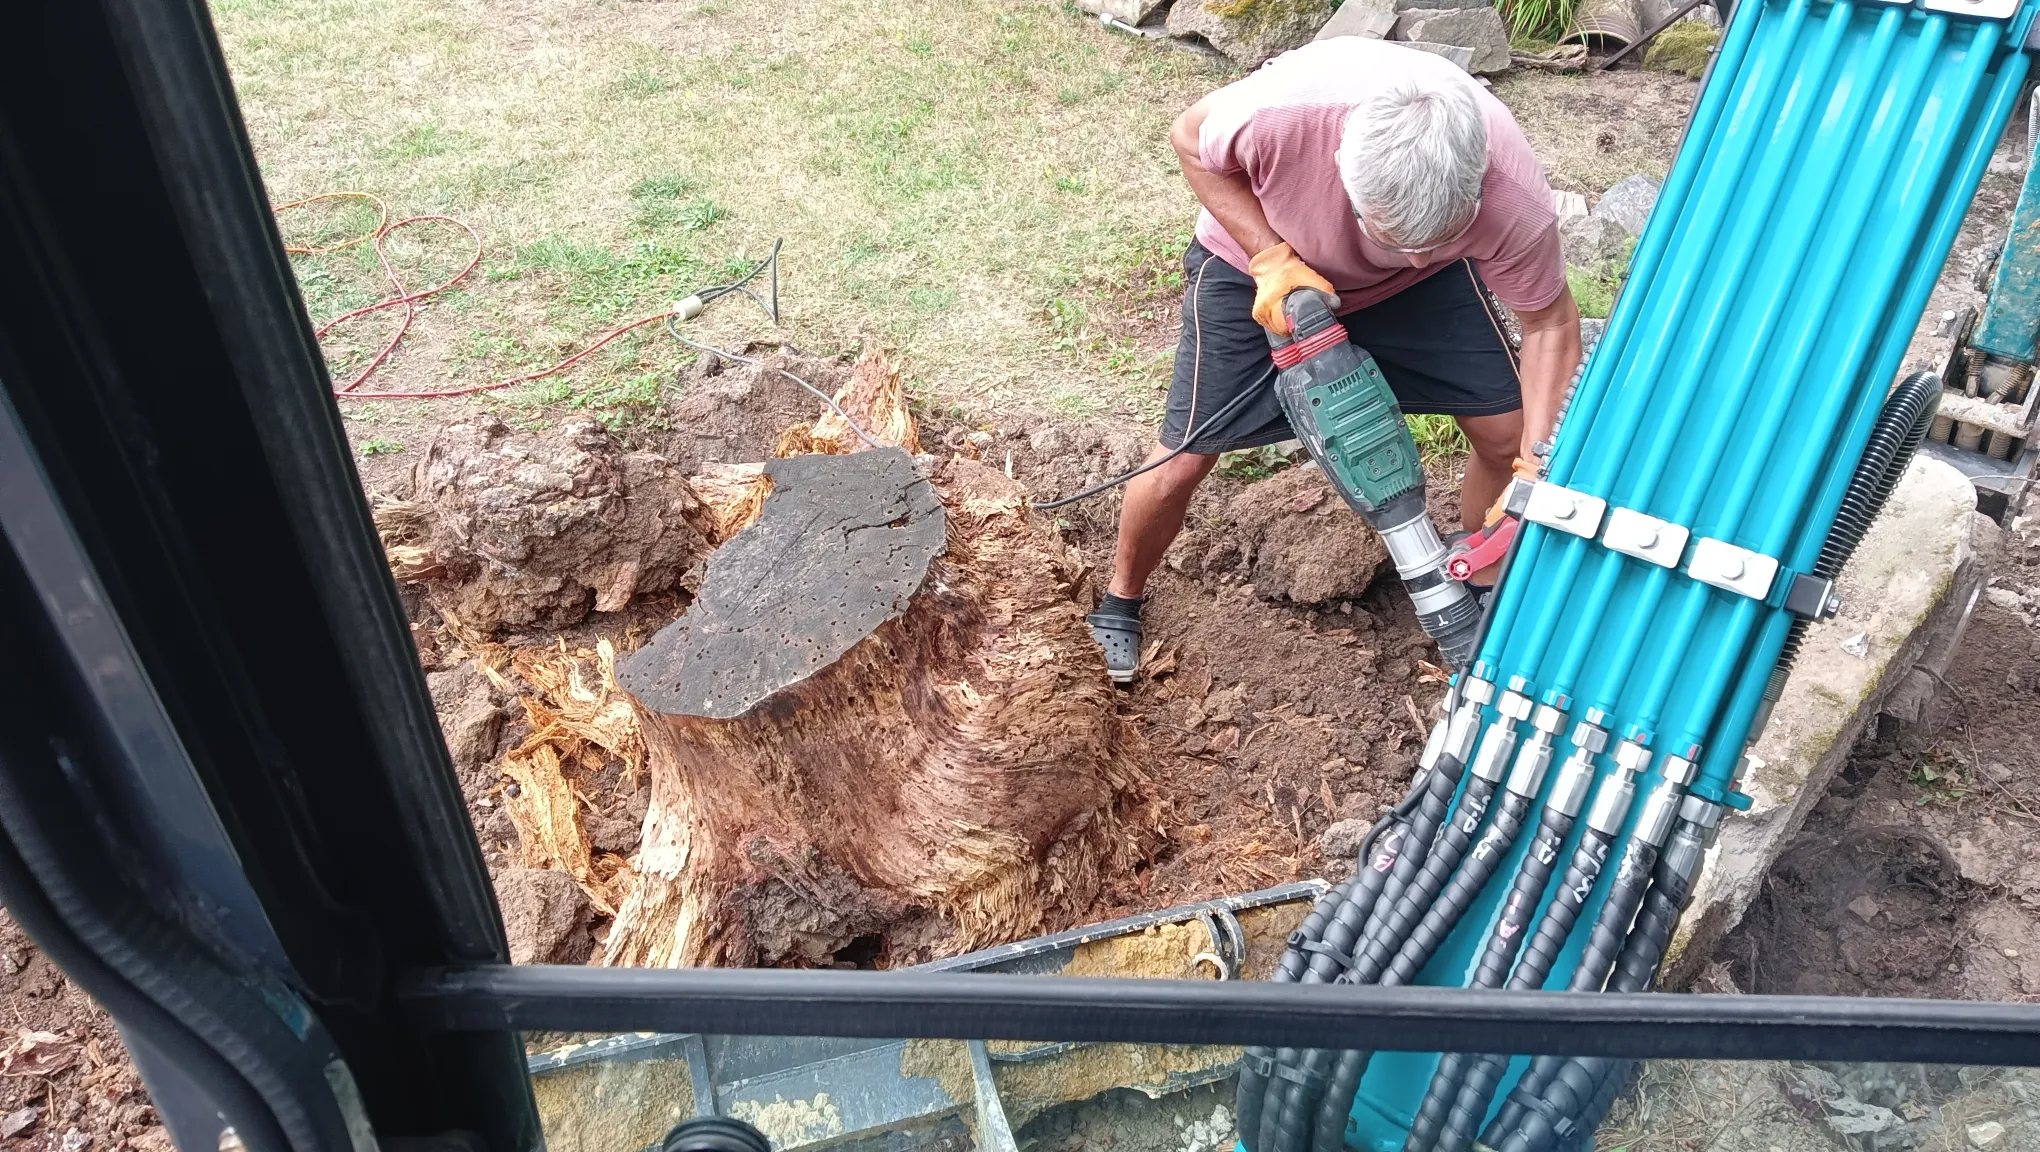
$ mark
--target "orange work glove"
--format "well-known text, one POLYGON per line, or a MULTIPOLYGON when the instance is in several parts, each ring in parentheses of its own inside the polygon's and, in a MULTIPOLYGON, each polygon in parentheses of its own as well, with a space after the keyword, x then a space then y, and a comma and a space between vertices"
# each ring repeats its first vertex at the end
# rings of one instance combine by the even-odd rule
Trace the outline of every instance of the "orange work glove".
POLYGON ((1256 284, 1256 294, 1252 311, 1253 318, 1264 328, 1282 336, 1291 335, 1291 324, 1282 308, 1283 301, 1294 291, 1304 288, 1316 289, 1333 300, 1336 308, 1337 297, 1332 285, 1297 257, 1290 245, 1284 241, 1270 247, 1251 257, 1248 269, 1256 284))
MULTIPOLYGON (((1534 482, 1539 479, 1540 464, 1517 456, 1513 462, 1512 470, 1514 475, 1527 481, 1534 482)), ((1484 521, 1484 526, 1491 526, 1500 520, 1505 513, 1506 504, 1509 494, 1509 486, 1505 485, 1504 489, 1487 512, 1484 521)))

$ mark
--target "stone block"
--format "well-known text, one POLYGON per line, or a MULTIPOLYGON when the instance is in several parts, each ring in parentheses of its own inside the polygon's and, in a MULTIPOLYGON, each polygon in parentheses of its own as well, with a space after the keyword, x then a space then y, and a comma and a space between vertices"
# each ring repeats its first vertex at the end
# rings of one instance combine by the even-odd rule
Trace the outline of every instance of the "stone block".
POLYGON ((1472 49, 1458 45, 1417 41, 1405 41, 1402 46, 1444 57, 1462 69, 1470 72, 1474 54, 1472 49))
POLYGON ((1359 36, 1371 39, 1384 39, 1394 27, 1397 13, 1396 0, 1346 0, 1314 38, 1322 40, 1340 36, 1359 36))
POLYGON ((1165 0, 1075 0, 1078 8, 1093 15, 1109 15, 1116 19, 1135 26, 1142 24, 1161 8, 1165 0))
POLYGON ((1593 208, 1592 215, 1610 220, 1619 225, 1631 236, 1640 236, 1645 224, 1659 194, 1660 186, 1658 181, 1639 173, 1621 180, 1607 190, 1593 208))
POLYGON ((1975 491, 1956 469, 1936 460, 1916 458, 1837 583, 1843 609, 1809 630, 1788 686, 1754 752, 1755 762, 1743 787, 1753 802, 1748 812, 1728 814, 1670 950, 1662 987, 1684 988, 1702 971, 1718 943, 1741 920, 1776 858, 1786 848, 1887 699, 1941 638, 1959 634, 1996 559, 2002 530, 1975 511, 1975 491))
POLYGON ((1165 26, 1171 36, 1201 38, 1242 68, 1254 69, 1277 54, 1310 42, 1333 16, 1333 0, 1220 0, 1215 11, 1210 0, 1178 0, 1170 7, 1165 26))
POLYGON ((1507 28, 1499 12, 1491 7, 1472 8, 1419 8, 1403 10, 1399 15, 1393 33, 1394 38, 1410 41, 1459 45, 1473 50, 1468 70, 1475 73, 1505 72, 1511 62, 1507 28))
POLYGON ((1567 263, 1597 277, 1610 278, 1624 268, 1626 255, 1633 238, 1618 223, 1603 217, 1583 215, 1562 219, 1558 224, 1563 254, 1567 263))

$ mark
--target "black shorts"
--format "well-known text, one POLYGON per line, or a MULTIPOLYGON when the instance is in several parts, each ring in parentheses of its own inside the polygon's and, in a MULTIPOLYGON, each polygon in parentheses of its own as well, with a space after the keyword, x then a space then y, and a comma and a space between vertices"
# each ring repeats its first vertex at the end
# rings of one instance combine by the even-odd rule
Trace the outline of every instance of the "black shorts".
MULTIPOLYGON (((1353 341, 1373 356, 1406 413, 1482 416, 1512 412, 1522 407, 1516 357, 1470 263, 1462 259, 1391 297, 1341 318, 1353 341)), ((1194 380, 1196 420, 1191 452, 1211 455, 1295 438, 1273 390, 1274 368, 1265 331, 1253 320, 1254 282, 1193 239, 1184 257, 1183 326, 1159 441, 1167 448, 1177 448, 1190 424, 1194 380), (1256 393, 1220 425, 1207 422, 1245 389, 1256 393)))

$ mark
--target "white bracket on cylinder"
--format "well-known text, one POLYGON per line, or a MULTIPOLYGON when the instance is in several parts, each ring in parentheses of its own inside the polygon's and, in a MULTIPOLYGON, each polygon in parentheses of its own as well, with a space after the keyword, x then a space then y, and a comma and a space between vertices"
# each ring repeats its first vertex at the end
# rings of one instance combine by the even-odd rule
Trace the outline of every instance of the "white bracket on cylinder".
POLYGON ((1629 508, 1617 507, 1609 511, 1601 541, 1608 549, 1668 568, 1676 568, 1683 554, 1690 532, 1688 528, 1629 508))
POLYGON ((1695 543, 1692 557, 1686 571, 1692 579, 1760 601, 1767 597, 1780 563, 1774 558, 1714 538, 1702 538, 1695 543))
POLYGON ((1538 481, 1532 489, 1522 517, 1531 522, 1591 540, 1598 533, 1607 501, 1546 481, 1538 481))

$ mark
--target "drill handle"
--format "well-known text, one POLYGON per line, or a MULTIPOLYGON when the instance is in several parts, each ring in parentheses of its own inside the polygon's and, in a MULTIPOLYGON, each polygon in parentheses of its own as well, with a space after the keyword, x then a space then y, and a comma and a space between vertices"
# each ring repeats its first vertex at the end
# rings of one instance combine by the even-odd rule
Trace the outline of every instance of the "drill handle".
POLYGON ((1282 301, 1283 312, 1290 322, 1290 334, 1285 336, 1268 329, 1267 334, 1271 347, 1282 347, 1307 337, 1338 321, 1332 310, 1336 299, 1314 288, 1297 288, 1289 293, 1282 301))

